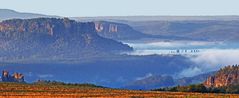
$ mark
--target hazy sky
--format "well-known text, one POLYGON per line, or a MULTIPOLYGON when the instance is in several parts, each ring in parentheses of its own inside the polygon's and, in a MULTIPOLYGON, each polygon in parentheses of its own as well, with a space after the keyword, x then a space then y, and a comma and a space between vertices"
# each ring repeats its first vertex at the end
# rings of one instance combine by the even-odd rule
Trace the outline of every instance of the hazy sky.
POLYGON ((239 15, 239 0, 0 0, 0 9, 11 9, 23 12, 30 12, 46 14, 50 15, 73 16, 116 16, 149 15, 239 15))

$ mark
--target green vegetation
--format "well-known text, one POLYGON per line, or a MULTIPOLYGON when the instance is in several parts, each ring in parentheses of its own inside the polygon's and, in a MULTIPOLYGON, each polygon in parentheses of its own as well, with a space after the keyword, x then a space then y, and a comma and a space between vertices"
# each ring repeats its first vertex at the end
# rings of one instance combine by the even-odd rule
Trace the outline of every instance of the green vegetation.
POLYGON ((79 87, 84 88, 85 87, 100 88, 105 88, 107 87, 99 86, 98 86, 94 84, 84 83, 85 84, 73 83, 68 83, 56 81, 44 80, 38 80, 38 81, 33 83, 33 84, 38 85, 58 85, 70 87, 79 87))
POLYGON ((191 92, 206 93, 226 93, 235 94, 239 94, 239 85, 233 85, 222 87, 217 87, 219 88, 212 87, 208 88, 206 87, 202 84, 197 84, 197 85, 181 86, 172 87, 164 88, 155 89, 152 91, 164 91, 179 92, 191 92))

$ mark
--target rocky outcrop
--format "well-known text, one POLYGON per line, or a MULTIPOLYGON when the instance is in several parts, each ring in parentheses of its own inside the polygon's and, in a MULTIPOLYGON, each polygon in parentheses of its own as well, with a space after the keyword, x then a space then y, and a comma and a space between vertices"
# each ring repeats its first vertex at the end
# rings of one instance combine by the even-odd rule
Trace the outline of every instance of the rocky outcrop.
POLYGON ((112 24, 110 24, 109 28, 109 32, 115 33, 113 32, 118 32, 118 25, 112 24))
POLYGON ((20 73, 15 73, 12 75, 10 75, 8 71, 4 70, 2 72, 2 78, 1 76, 2 82, 25 82, 24 79, 24 75, 20 73))
POLYGON ((239 83, 239 66, 235 65, 231 66, 228 66, 224 68, 219 70, 215 75, 208 77, 208 78, 203 84, 207 87, 224 87, 232 85, 238 85, 239 83))
POLYGON ((98 34, 103 37, 112 39, 117 40, 127 40, 138 39, 142 38, 149 37, 149 35, 145 34, 142 33, 133 29, 133 28, 126 24, 117 23, 113 22, 99 21, 93 23, 95 23, 95 28, 98 34))
POLYGON ((121 25, 119 24, 114 23, 100 22, 95 22, 95 28, 97 32, 99 32, 104 33, 102 32, 107 33, 117 33, 118 31, 118 25, 121 25))

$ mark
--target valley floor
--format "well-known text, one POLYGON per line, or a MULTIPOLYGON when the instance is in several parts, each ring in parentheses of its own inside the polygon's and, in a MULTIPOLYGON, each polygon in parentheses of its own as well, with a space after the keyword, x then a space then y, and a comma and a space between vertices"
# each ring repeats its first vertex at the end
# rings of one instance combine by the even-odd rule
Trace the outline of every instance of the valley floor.
POLYGON ((239 98, 239 95, 233 94, 212 94, 204 93, 206 94, 198 93, 194 93, 174 92, 168 92, 148 91, 123 90, 106 88, 96 87, 85 85, 76 85, 78 86, 70 85, 60 85, 62 84, 56 85, 52 85, 46 84, 42 85, 36 84, 27 84, 7 83, 0 83, 0 98, 6 98, 4 97, 11 98, 30 98, 34 97, 41 98, 45 98, 49 97, 60 98, 64 97, 68 98, 77 97, 77 98, 82 97, 112 97, 125 98, 129 97, 134 98, 143 97, 172 98, 186 98, 184 97, 191 98, 212 98, 216 97, 223 98, 239 98))

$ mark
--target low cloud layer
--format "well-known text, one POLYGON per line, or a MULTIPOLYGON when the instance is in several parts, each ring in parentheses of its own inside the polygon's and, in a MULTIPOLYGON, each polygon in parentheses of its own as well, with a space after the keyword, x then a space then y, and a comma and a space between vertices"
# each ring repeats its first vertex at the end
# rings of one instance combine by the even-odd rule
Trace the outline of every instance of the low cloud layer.
POLYGON ((238 57, 239 59, 239 48, 231 48, 230 49, 230 45, 226 45, 229 46, 228 48, 225 48, 226 44, 219 42, 182 42, 178 41, 180 42, 159 42, 139 44, 129 44, 136 49, 135 50, 135 51, 128 54, 135 55, 150 55, 155 54, 162 55, 166 55, 170 54, 170 51, 187 47, 187 49, 196 49, 201 51, 196 53, 180 54, 176 54, 178 55, 182 55, 187 57, 190 61, 194 62, 194 64, 192 64, 190 68, 183 70, 179 75, 178 73, 177 77, 188 77, 204 73, 206 72, 215 71, 225 66, 239 64, 238 57))
POLYGON ((217 68, 223 66, 237 64, 239 63, 238 59, 239 57, 239 49, 210 49, 208 50, 203 52, 197 55, 196 57, 190 59, 193 61, 199 64, 203 65, 207 68, 214 68, 212 69, 217 68))
POLYGON ((151 73, 149 73, 144 76, 142 77, 137 77, 136 80, 144 80, 142 79, 148 78, 154 75, 151 73))
POLYGON ((153 42, 135 43, 125 43, 134 48, 134 51, 126 54, 133 55, 151 55, 155 54, 164 55, 171 54, 175 54, 176 50, 187 50, 187 52, 188 52, 195 49, 196 50, 202 50, 210 48, 214 48, 218 46, 220 47, 224 47, 225 45, 225 43, 219 42, 214 42, 196 41, 173 41, 167 42, 161 41, 163 42, 153 42))
POLYGON ((50 78, 55 77, 51 74, 39 74, 38 77, 41 78, 50 78))
POLYGON ((200 64, 205 65, 213 65, 209 67, 215 67, 214 65, 220 66, 227 65, 235 64, 239 63, 238 59, 239 57, 239 49, 209 49, 200 53, 195 57, 192 57, 192 61, 193 61, 200 64))
POLYGON ((168 42, 162 41, 158 42, 151 42, 135 43, 125 43, 127 44, 134 48, 136 50, 150 50, 165 49, 171 49, 186 48, 200 48, 211 47, 215 47, 217 45, 222 45, 225 43, 221 42, 214 42, 198 41, 170 41, 168 42))
POLYGON ((234 65, 239 64, 238 57, 239 59, 239 49, 210 49, 203 51, 199 53, 196 55, 191 56, 187 55, 188 59, 195 63, 195 65, 193 65, 189 68, 182 71, 179 75, 179 77, 188 77, 200 74, 207 72, 219 70, 221 68, 228 65, 234 65))

